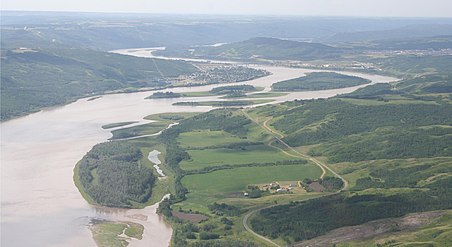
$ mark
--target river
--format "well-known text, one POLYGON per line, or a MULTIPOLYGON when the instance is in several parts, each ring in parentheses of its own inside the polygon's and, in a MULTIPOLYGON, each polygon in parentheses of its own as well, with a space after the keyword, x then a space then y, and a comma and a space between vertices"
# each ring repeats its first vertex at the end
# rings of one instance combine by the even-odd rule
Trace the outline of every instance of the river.
MULTIPOLYGON (((162 99, 144 99, 154 92, 149 92, 104 95, 96 100, 81 99, 71 104, 47 109, 40 112, 1 123, 1 246, 95 246, 88 225, 93 218, 115 220, 127 220, 143 224, 145 228, 143 241, 132 241, 130 247, 143 245, 156 246, 168 245, 173 230, 155 213, 156 205, 142 209, 126 210, 92 206, 85 201, 73 183, 73 170, 75 165, 95 144, 105 141, 112 136, 109 130, 101 129, 102 125, 118 122, 131 121, 141 121, 146 115, 168 112, 204 112, 213 108, 209 107, 173 106, 173 103, 183 101, 200 101, 217 100, 218 97, 162 99), (137 220, 141 214, 147 219, 137 220)), ((234 84, 250 84, 258 86, 265 86, 267 92, 272 83, 301 76, 314 70, 254 65, 250 66, 271 71, 271 76, 234 84)), ((275 99, 279 102, 296 99, 324 98, 353 91, 360 86, 343 89, 292 93, 275 99)), ((383 76, 344 72, 344 74, 358 75, 376 82, 389 82, 397 79, 383 76)), ((170 89, 175 92, 207 91, 219 85, 209 85, 197 87, 170 89)), ((147 57, 151 53, 135 48, 147 57)))

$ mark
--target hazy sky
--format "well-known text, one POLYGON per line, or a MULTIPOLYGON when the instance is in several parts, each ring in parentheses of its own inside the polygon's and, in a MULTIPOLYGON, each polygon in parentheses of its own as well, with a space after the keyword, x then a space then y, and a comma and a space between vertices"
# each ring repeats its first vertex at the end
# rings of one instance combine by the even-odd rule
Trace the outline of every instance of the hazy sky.
POLYGON ((151 13, 172 13, 195 14, 240 14, 275 15, 340 16, 382 16, 411 17, 452 17, 452 0, 1 0, 1 6, 2 10, 26 10, 49 11, 79 11, 102 12, 128 12, 151 13))

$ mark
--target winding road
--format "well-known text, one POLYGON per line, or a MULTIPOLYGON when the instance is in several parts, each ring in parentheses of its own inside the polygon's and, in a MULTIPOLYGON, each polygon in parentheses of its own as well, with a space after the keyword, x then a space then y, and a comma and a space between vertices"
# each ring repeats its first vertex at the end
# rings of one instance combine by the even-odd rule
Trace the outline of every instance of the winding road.
MULTIPOLYGON (((326 175, 326 169, 330 172, 335 176, 339 178, 343 181, 343 185, 342 189, 332 194, 339 193, 347 189, 349 185, 348 181, 326 165, 326 164, 315 158, 305 154, 303 154, 296 150, 281 139, 284 138, 284 135, 270 128, 267 124, 272 118, 270 118, 263 122, 262 124, 247 113, 245 109, 242 109, 243 114, 250 120, 258 125, 275 139, 271 141, 270 140, 269 145, 282 151, 286 155, 294 157, 303 158, 313 162, 322 170, 322 175, 319 177, 322 178, 326 175), (270 145, 276 141, 277 141, 296 154, 292 154, 276 146, 270 145)), ((245 229, 252 234, 260 239, 265 241, 273 246, 281 246, 268 238, 255 232, 249 227, 248 222, 250 217, 254 214, 261 210, 269 208, 276 206, 277 205, 271 205, 255 209, 247 213, 244 217, 242 223, 245 229)), ((310 200, 321 197, 327 195, 320 195, 322 196, 312 198, 308 198, 300 201, 310 200)))

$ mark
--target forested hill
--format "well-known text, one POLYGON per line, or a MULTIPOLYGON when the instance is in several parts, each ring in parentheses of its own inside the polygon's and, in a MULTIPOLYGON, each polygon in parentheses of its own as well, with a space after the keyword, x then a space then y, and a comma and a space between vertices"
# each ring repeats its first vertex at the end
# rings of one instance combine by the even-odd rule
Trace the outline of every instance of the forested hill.
POLYGON ((339 56, 343 53, 343 49, 330 46, 318 43, 301 42, 271 38, 259 37, 243 41, 224 45, 216 47, 198 47, 190 54, 184 54, 183 52, 174 50, 162 51, 160 52, 169 55, 183 55, 208 58, 240 60, 246 60, 260 58, 282 60, 307 60, 320 59, 335 58, 339 56))
POLYGON ((115 90, 137 89, 145 87, 165 86, 168 82, 168 78, 172 78, 185 74, 190 74, 198 70, 193 65, 180 61, 153 60, 126 56, 79 48, 21 48, 17 47, 13 49, 1 49, 1 97, 2 101, 1 108, 1 121, 39 110, 43 107, 67 103, 82 97, 99 94, 115 90))
MULTIPOLYGON (((263 235, 276 239, 282 239, 289 244, 319 237, 334 229, 342 227, 359 225, 374 220, 386 220, 412 213, 452 209, 451 191, 452 187, 452 129, 451 84, 449 72, 445 65, 451 62, 449 55, 440 57, 402 57, 386 60, 386 66, 406 76, 406 79, 390 84, 378 84, 367 86, 352 93, 327 99, 288 102, 283 104, 256 108, 251 112, 264 119, 272 118, 267 124, 286 136, 282 139, 294 148, 323 160, 349 182, 350 186, 347 191, 332 196, 265 209, 259 212, 251 221, 252 228, 263 235), (419 75, 429 70, 429 74, 419 75), (395 61, 407 61, 399 64, 395 61)), ((389 237, 397 246, 416 241, 420 243, 432 243, 436 246, 447 246, 450 241, 450 230, 436 229, 420 232, 409 232, 415 239, 402 238, 398 232, 407 229, 397 224, 394 228, 380 228, 387 234, 372 238, 356 246, 371 246, 376 243, 384 243, 389 237)), ((355 246, 342 243, 336 246, 355 246)), ((333 246, 334 240, 328 239, 329 243, 333 246)), ((306 246, 304 242, 295 245, 306 246)))

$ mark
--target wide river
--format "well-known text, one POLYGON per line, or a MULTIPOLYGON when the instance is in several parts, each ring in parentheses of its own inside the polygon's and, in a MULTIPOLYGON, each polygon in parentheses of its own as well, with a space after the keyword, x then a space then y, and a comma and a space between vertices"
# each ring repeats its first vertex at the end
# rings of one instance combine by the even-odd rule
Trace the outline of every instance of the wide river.
MULTIPOLYGON (((88 225, 93 218, 138 222, 146 227, 142 241, 132 241, 130 246, 167 246, 173 230, 155 213, 156 205, 141 209, 128 210, 91 206, 83 199, 73 182, 73 170, 75 165, 95 144, 106 141, 111 135, 110 131, 100 128, 106 124, 127 121, 142 121, 143 117, 152 114, 170 112, 209 111, 211 107, 172 106, 177 101, 197 101, 212 100, 216 97, 173 99, 144 99, 154 92, 149 92, 105 95, 95 100, 81 99, 68 105, 56 107, 1 123, 1 247, 18 246, 95 246, 88 225)), ((272 83, 301 76, 314 70, 253 65, 251 66, 271 71, 271 76, 240 83, 266 87, 267 92, 272 83)), ((276 98, 278 102, 297 99, 324 98, 353 91, 360 87, 353 87, 344 89, 291 93, 286 96, 276 98)), ((356 75, 372 80, 372 83, 394 81, 396 78, 347 72, 342 73, 356 75)), ((171 89, 176 92, 207 91, 218 85, 171 89)), ((149 57, 150 53, 143 49, 115 51, 124 54, 149 57)))

